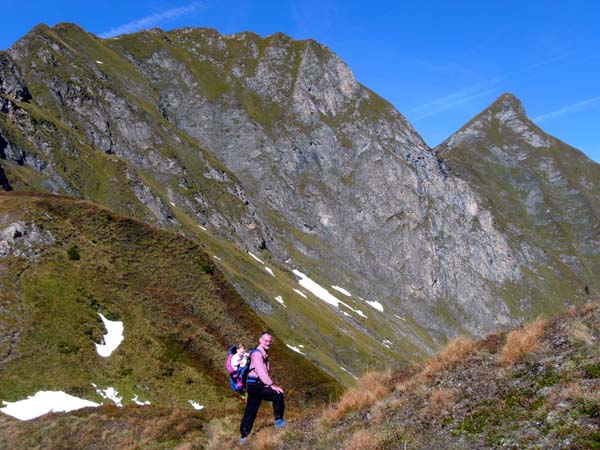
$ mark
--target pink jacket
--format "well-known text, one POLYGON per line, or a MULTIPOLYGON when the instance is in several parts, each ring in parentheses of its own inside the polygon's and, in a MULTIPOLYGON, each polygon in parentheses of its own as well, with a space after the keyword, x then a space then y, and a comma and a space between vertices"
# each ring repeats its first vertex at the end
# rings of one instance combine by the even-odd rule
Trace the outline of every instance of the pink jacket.
POLYGON ((259 378, 261 382, 267 386, 271 386, 273 383, 272 379, 270 378, 269 371, 270 370, 268 361, 265 362, 267 355, 264 349, 260 346, 258 346, 256 351, 251 354, 249 373, 249 377, 255 377, 259 378), (255 369, 254 371, 251 369, 255 369))

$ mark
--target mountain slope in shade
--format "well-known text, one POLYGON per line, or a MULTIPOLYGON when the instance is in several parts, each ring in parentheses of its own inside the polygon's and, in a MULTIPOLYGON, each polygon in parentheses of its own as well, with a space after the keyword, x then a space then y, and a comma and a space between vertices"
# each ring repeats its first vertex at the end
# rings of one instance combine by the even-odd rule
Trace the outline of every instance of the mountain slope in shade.
MULTIPOLYGON (((0 194, 0 378, 0 400, 14 402, 43 391, 60 391, 98 403, 105 401, 96 390, 116 389, 126 405, 147 401, 159 407, 189 407, 190 401, 215 409, 236 407, 240 402, 229 389, 225 364, 228 345, 241 341, 253 346, 266 326, 229 284, 200 245, 178 234, 170 233, 119 215, 86 201, 40 194, 0 194), (107 332, 100 315, 123 324, 123 339, 110 355, 101 356, 95 346, 107 332)), ((282 383, 289 385, 291 402, 304 403, 328 399, 338 384, 312 365, 307 359, 288 349, 275 333, 278 343, 273 349, 273 365, 282 383)))
POLYGON ((466 180, 483 198, 514 243, 529 242, 540 252, 540 261, 551 269, 547 282, 553 282, 557 278, 570 278, 586 294, 600 290, 600 166, 575 149, 544 132, 527 117, 520 101, 511 94, 504 94, 493 104, 435 149, 454 174, 466 180))

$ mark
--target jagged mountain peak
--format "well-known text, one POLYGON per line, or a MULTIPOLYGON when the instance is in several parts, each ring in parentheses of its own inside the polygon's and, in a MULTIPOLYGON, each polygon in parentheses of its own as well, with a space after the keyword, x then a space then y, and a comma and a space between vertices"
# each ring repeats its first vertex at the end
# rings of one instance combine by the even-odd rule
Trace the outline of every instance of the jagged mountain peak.
POLYGON ((514 94, 507 92, 499 96, 487 109, 492 111, 496 113, 513 113, 522 116, 526 117, 526 113, 521 100, 517 98, 514 94))
POLYGON ((513 93, 504 93, 486 108, 445 141, 436 147, 436 151, 442 156, 464 144, 471 144, 477 141, 486 141, 500 147, 504 145, 515 146, 517 142, 535 148, 548 148, 552 146, 555 139, 548 135, 528 118, 522 103, 513 93))
POLYGON ((514 95, 506 93, 435 149, 439 157, 445 161, 450 171, 467 181, 487 201, 490 208, 496 211, 496 220, 512 228, 514 242, 520 241, 525 234, 536 235, 537 245, 544 247, 544 265, 557 267, 567 273, 589 292, 588 283, 596 277, 589 275, 598 271, 598 264, 595 256, 600 238, 597 225, 597 210, 600 200, 595 186, 600 177, 600 166, 587 158, 584 154, 546 133, 527 117, 522 104, 514 95))

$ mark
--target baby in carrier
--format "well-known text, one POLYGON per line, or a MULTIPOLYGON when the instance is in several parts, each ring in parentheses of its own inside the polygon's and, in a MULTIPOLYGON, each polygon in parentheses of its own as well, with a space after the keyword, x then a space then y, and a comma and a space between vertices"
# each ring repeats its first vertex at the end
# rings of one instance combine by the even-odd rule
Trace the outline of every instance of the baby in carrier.
POLYGON ((243 387, 243 382, 241 374, 248 363, 248 355, 247 348, 242 342, 236 346, 230 349, 230 361, 229 361, 231 368, 228 368, 230 375, 231 388, 238 392, 241 392, 243 387))

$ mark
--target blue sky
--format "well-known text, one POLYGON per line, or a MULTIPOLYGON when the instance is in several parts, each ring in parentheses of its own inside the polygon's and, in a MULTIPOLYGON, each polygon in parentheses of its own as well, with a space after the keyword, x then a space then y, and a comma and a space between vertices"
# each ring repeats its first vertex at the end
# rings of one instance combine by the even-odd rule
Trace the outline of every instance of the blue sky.
POLYGON ((186 26, 210 27, 227 34, 242 31, 253 31, 264 36, 280 31, 298 39, 312 38, 330 47, 348 63, 358 80, 394 104, 409 120, 430 146, 434 146, 449 136, 504 92, 511 92, 521 99, 530 118, 550 134, 581 150, 594 160, 600 163, 600 2, 575 0, 433 1, 418 2, 365 0, 271 1, 168 0, 94 1, 0 0, 2 19, 0 49, 6 49, 38 23, 74 22, 91 32, 104 37, 155 27, 166 30, 186 26))

